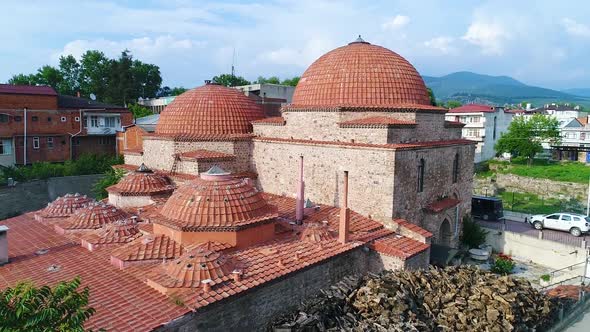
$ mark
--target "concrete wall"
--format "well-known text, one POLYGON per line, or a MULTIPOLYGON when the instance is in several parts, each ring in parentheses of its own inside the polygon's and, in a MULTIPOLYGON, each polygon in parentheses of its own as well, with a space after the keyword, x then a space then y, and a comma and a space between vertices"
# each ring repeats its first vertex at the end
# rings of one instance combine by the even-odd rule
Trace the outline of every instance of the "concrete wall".
POLYGON ((45 180, 34 181, 23 183, 19 183, 14 187, 0 187, 0 220, 9 216, 36 210, 43 208, 50 202, 67 193, 79 193, 88 195, 93 197, 92 188, 94 185, 103 175, 84 175, 82 176, 76 176, 52 178, 45 180))
POLYGON ((585 258, 585 250, 577 246, 568 245, 553 241, 544 240, 524 234, 507 231, 502 231, 486 228, 489 232, 486 238, 486 243, 492 245, 494 251, 503 253, 525 260, 554 269, 560 269, 565 267, 583 262, 585 258))

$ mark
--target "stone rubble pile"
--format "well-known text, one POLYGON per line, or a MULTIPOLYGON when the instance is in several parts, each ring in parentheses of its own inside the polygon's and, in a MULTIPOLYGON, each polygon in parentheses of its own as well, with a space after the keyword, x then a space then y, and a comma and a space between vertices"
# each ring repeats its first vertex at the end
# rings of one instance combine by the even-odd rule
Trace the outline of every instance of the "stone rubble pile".
POLYGON ((434 268, 424 271, 404 271, 386 272, 380 275, 369 275, 361 280, 349 278, 302 305, 297 311, 280 317, 271 323, 269 330, 274 331, 469 331, 542 331, 548 329, 556 319, 556 305, 548 297, 534 289, 528 281, 494 274, 471 267, 462 267, 434 268))

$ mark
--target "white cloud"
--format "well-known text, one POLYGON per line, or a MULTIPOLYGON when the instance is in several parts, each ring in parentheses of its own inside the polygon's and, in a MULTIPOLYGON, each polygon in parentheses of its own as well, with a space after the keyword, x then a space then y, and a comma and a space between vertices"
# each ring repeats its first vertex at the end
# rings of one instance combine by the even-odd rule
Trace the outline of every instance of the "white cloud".
POLYGON ((410 23, 410 18, 407 16, 401 15, 397 15, 394 17, 382 24, 382 28, 385 30, 396 30, 405 26, 410 23))
POLYGON ((476 21, 469 26, 466 34, 461 38, 481 48, 483 54, 494 55, 501 55, 504 51, 504 42, 510 37, 508 33, 501 24, 476 21))
POLYGON ((428 48, 436 50, 443 54, 449 54, 456 53, 456 48, 452 44, 455 38, 444 36, 440 36, 431 39, 427 41, 423 42, 423 45, 428 48))
POLYGON ((312 39, 305 44, 304 47, 300 48, 284 47, 266 52, 262 53, 259 57, 259 60, 263 61, 271 62, 275 64, 286 65, 296 65, 303 68, 307 67, 315 60, 328 51, 335 47, 330 41, 319 39, 312 39))
POLYGON ((579 23, 572 19, 568 18, 564 18, 561 23, 564 26, 567 33, 575 36, 584 37, 590 37, 590 27, 581 23, 579 23))
POLYGON ((78 59, 88 50, 99 50, 111 57, 116 57, 125 49, 131 50, 134 56, 144 59, 153 59, 180 50, 191 50, 195 48, 203 47, 206 43, 185 39, 177 39, 171 36, 162 36, 154 38, 146 37, 120 41, 116 41, 104 39, 88 40, 75 40, 67 43, 63 49, 53 54, 52 59, 56 63, 61 55, 72 55, 78 59))

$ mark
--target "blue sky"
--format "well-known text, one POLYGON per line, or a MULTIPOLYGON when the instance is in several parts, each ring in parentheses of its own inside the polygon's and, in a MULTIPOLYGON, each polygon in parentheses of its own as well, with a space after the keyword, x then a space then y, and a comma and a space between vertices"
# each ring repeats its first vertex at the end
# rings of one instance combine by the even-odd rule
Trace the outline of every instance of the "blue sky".
POLYGON ((465 70, 494 75, 509 75, 526 83, 552 88, 590 87, 590 15, 590 1, 466 1, 458 0, 436 1, 357 1, 353 0, 331 1, 326 0, 224 1, 157 0, 147 1, 30 1, 3 1, 0 16, 0 64, 0 82, 8 80, 13 74, 32 72, 44 64, 56 64, 60 54, 71 54, 78 56, 88 49, 98 49, 113 57, 127 47, 137 59, 160 65, 165 85, 193 87, 217 74, 230 71, 234 48, 236 53, 236 69, 238 74, 252 80, 260 75, 267 76, 276 75, 282 78, 301 75, 306 67, 325 52, 354 40, 359 33, 369 42, 387 47, 407 58, 424 75, 442 75, 465 70))

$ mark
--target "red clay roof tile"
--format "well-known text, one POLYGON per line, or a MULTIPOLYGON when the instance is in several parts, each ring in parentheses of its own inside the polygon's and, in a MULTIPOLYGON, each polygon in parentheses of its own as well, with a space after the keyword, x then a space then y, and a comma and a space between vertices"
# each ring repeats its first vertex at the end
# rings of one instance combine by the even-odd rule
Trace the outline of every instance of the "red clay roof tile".
POLYGON ((448 198, 449 197, 435 201, 430 204, 425 208, 426 210, 434 213, 438 213, 445 210, 455 206, 460 203, 460 201, 456 199, 448 198))
POLYGON ((85 195, 81 195, 77 193, 75 194, 67 194, 59 198, 48 204, 48 206, 36 214, 42 218, 63 218, 68 217, 78 210, 84 207, 88 204, 95 201, 85 195))
POLYGON ((150 171, 152 170, 144 171, 139 171, 135 170, 135 171, 128 173, 120 182, 115 185, 108 187, 106 191, 116 193, 124 196, 145 195, 154 195, 170 193, 176 188, 167 176, 150 171))
POLYGON ((266 118, 258 120, 252 121, 252 124, 257 125, 271 125, 280 126, 285 125, 286 121, 283 117, 268 117, 270 118, 266 118))
POLYGON ((454 108, 448 111, 448 113, 477 113, 482 112, 491 113, 496 112, 496 110, 493 106, 480 104, 467 104, 456 108, 454 108))
POLYGON ((209 161, 216 161, 231 160, 235 159, 235 155, 231 154, 224 153, 220 152, 201 149, 198 150, 180 153, 179 156, 182 160, 186 160, 209 161))
POLYGON ((63 222, 55 226, 65 230, 88 230, 97 229, 109 223, 128 218, 129 216, 126 212, 112 205, 101 202, 90 203, 82 208, 77 210, 76 212, 63 222))

